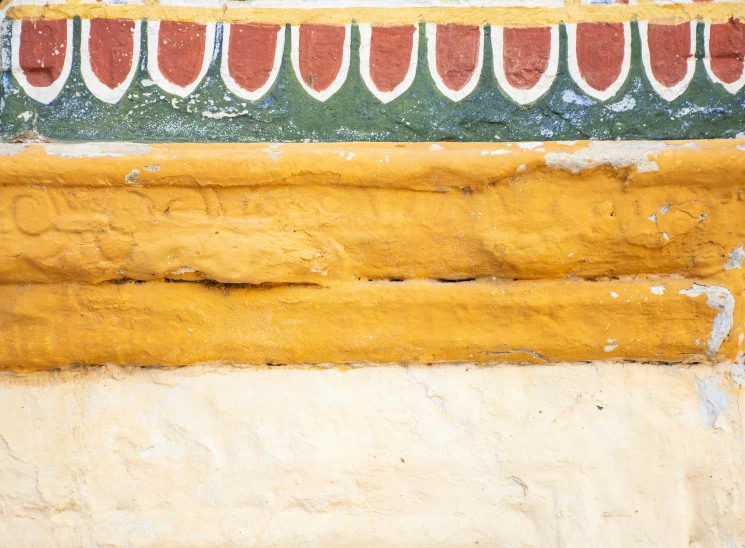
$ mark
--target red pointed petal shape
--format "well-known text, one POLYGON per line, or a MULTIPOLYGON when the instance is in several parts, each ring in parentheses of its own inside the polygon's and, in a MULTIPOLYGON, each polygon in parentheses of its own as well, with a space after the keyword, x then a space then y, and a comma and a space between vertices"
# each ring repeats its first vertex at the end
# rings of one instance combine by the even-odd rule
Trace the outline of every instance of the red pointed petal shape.
POLYGON ((231 24, 230 29, 228 66, 229 74, 241 88, 252 92, 257 90, 267 83, 274 67, 278 33, 280 26, 276 25, 249 23, 251 24, 231 24))
POLYGON ((413 41, 416 28, 412 25, 389 27, 372 27, 370 45, 370 76, 377 89, 383 92, 390 92, 403 82, 409 71, 414 44, 413 41))
POLYGON ((106 19, 101 18, 90 20, 89 52, 91 69, 100 82, 113 90, 125 81, 130 71, 132 65, 134 52, 134 36, 135 22, 130 20, 106 19))
POLYGON ((342 66, 346 33, 345 26, 338 26, 307 24, 302 24, 299 30, 299 44, 298 49, 300 74, 302 79, 312 90, 320 92, 326 90, 335 80, 342 66))
POLYGON ((624 56, 625 40, 623 23, 578 23, 576 29, 576 48, 577 66, 584 80, 593 88, 600 91, 605 91, 617 80, 621 73, 624 56))
POLYGON ((436 65, 437 71, 444 84, 451 90, 458 91, 464 88, 477 70, 481 44, 480 27, 454 24, 437 25, 436 42, 436 65))
POLYGON ((711 70, 716 77, 726 84, 734 83, 742 76, 745 65, 745 24, 738 20, 730 19, 727 23, 717 24, 711 24, 708 44, 711 70))
POLYGON ((691 27, 689 22, 678 25, 668 25, 649 23, 647 33, 647 37, 649 49, 651 70, 656 80, 665 86, 671 87, 683 80, 688 72, 688 61, 691 56, 691 27))
POLYGON ((19 49, 19 65, 29 84, 38 87, 50 87, 61 75, 64 67, 67 44, 67 20, 45 20, 33 21, 23 20, 22 25, 19 49))
POLYGON ((518 89, 531 89, 536 85, 548 67, 549 59, 551 52, 551 29, 547 26, 537 28, 504 28, 503 33, 503 64, 505 77, 509 84, 518 89))
POLYGON ((162 21, 160 25, 157 56, 158 64, 161 73, 167 80, 179 86, 186 87, 193 83, 199 76, 202 68, 206 43, 207 26, 203 24, 168 21, 162 21))

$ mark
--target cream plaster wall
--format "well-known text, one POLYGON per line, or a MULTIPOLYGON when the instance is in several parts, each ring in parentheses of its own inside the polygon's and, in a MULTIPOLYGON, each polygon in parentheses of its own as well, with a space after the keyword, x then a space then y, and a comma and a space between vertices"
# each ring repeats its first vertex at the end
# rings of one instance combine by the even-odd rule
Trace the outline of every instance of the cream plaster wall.
POLYGON ((745 406, 745 367, 671 367, 636 364, 556 365, 552 366, 381 366, 342 371, 334 369, 199 367, 175 369, 101 369, 0 376, 0 537, 2 546, 470 546, 652 546, 741 547, 745 545, 745 433, 741 411, 745 406))

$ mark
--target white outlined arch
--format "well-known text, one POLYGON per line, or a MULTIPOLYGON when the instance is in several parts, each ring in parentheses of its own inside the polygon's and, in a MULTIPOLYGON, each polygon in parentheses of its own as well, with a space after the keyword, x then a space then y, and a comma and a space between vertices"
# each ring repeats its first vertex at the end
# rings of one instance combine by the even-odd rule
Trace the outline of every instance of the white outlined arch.
POLYGON ((160 88, 168 93, 181 97, 185 97, 192 93, 201 82, 209 68, 213 56, 215 40, 215 23, 205 23, 205 45, 201 68, 197 78, 190 84, 186 86, 181 86, 173 83, 169 80, 161 73, 158 62, 158 54, 160 21, 147 21, 147 43, 148 47, 147 64, 148 72, 153 80, 160 88))
POLYGON ((501 88, 518 104, 525 105, 532 103, 548 92, 555 79, 558 72, 559 52, 559 30, 558 25, 551 25, 550 30, 550 51, 546 69, 536 84, 531 89, 522 89, 512 86, 507 79, 504 69, 504 28, 500 26, 491 26, 491 37, 493 56, 494 73, 501 88))
POLYGON ((141 20, 134 20, 133 38, 133 46, 131 66, 129 71, 123 82, 114 88, 110 88, 99 80, 92 68, 89 48, 90 30, 90 20, 84 18, 81 22, 82 37, 81 38, 81 71, 85 84, 94 96, 103 101, 111 104, 115 104, 119 101, 129 88, 136 72, 139 63, 141 44, 141 20))
POLYGON ((269 90, 275 82, 280 70, 284 52, 285 44, 285 36, 286 30, 285 25, 280 25, 277 35, 274 59, 272 69, 267 80, 261 87, 254 91, 250 91, 240 86, 237 82, 230 74, 228 62, 231 25, 224 22, 223 27, 223 35, 220 73, 223 80, 230 91, 237 96, 246 100, 255 101, 261 99, 269 90))
POLYGON ((312 89, 305 81, 301 73, 299 56, 300 34, 300 26, 291 25, 291 59, 293 68, 297 78, 307 93, 312 97, 322 102, 324 102, 338 91, 344 83, 347 77, 350 63, 351 37, 351 25, 347 24, 343 25, 345 32, 341 65, 337 74, 333 81, 326 89, 319 91, 312 89))
POLYGON ((727 83, 721 80, 714 72, 711 66, 710 37, 711 31, 711 24, 706 22, 704 29, 704 46, 705 48, 704 63, 705 68, 711 80, 715 83, 720 84, 730 93, 734 95, 740 91, 745 84, 745 63, 743 66, 743 70, 739 78, 733 82, 727 83))
POLYGON ((483 26, 479 26, 479 50, 476 67, 468 82, 459 90, 453 90, 446 86, 437 69, 436 52, 437 28, 437 24, 426 23, 427 50, 428 64, 430 73, 439 91, 448 98, 456 102, 461 100, 470 94, 476 87, 480 79, 483 67, 484 51, 484 30, 483 26))
POLYGON ((20 55, 21 37, 23 20, 13 20, 11 42, 11 63, 12 73, 26 94, 33 99, 43 104, 49 104, 57 97, 63 88, 69 76, 72 63, 72 55, 74 46, 73 39, 73 21, 70 19, 66 21, 66 44, 63 65, 60 75, 50 86, 41 87, 35 86, 29 82, 23 70, 20 65, 20 55))
POLYGON ((589 85, 582 76, 578 65, 577 56, 577 24, 565 24, 568 38, 568 66, 570 74, 581 90, 590 96, 601 101, 613 98, 625 82, 629 74, 631 58, 631 36, 630 23, 622 23, 624 39, 624 49, 621 69, 617 78, 606 90, 598 90, 589 85))
POLYGON ((695 55, 696 41, 696 27, 697 23, 694 21, 689 23, 690 31, 690 56, 687 60, 686 69, 686 73, 681 81, 672 86, 667 86, 658 81, 653 73, 651 63, 651 56, 648 39, 648 22, 638 22, 638 26, 642 44, 642 61, 647 77, 653 88, 662 98, 668 101, 672 101, 681 95, 688 87, 694 75, 696 63, 695 55))
POLYGON ((415 79, 418 60, 419 44, 419 25, 413 24, 414 32, 412 38, 412 49, 410 61, 407 73, 401 83, 396 86, 393 90, 386 92, 378 89, 372 79, 370 71, 370 50, 372 34, 372 27, 368 24, 360 24, 359 29, 361 38, 360 53, 360 70, 363 81, 371 92, 383 103, 388 103, 398 97, 408 89, 415 79))

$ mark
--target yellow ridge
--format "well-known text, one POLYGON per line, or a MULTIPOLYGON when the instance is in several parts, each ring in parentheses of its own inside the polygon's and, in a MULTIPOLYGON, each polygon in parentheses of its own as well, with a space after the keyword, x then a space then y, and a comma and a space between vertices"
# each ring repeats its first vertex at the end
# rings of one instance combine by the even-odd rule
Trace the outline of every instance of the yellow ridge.
POLYGON ((512 27, 527 27, 584 22, 621 22, 657 20, 661 22, 678 23, 688 21, 723 22, 731 18, 745 18, 745 2, 718 2, 660 5, 645 2, 635 5, 590 6, 571 3, 562 8, 531 7, 428 7, 406 8, 325 8, 305 9, 279 8, 167 6, 157 3, 132 5, 85 4, 68 2, 59 4, 10 6, 6 15, 12 19, 71 18, 78 16, 82 18, 106 18, 217 22, 259 22, 297 25, 303 23, 345 24, 350 22, 384 24, 397 24, 415 22, 472 24, 477 25, 500 25, 512 27))

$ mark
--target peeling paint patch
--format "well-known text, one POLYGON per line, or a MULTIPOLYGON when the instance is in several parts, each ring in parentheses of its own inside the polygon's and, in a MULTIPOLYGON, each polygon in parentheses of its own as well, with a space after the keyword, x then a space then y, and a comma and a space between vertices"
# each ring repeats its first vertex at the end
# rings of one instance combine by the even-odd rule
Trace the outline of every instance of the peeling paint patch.
POLYGON ((263 152, 267 153, 270 158, 275 161, 279 161, 281 159, 282 151, 280 145, 271 145, 267 148, 262 149, 262 153, 263 152))
POLYGON ((581 106, 590 106, 595 104, 595 102, 588 98, 578 95, 574 91, 570 90, 566 90, 561 94, 562 101, 569 104, 573 104, 581 106))
POLYGON ((441 145, 437 144, 432 144, 431 146, 430 144, 429 150, 434 151, 442 150, 443 148, 441 145))
POLYGON ((723 341, 728 336, 733 324, 733 317, 735 304, 735 300, 730 291, 726 288, 718 286, 707 286, 698 284, 694 284, 690 290, 683 289, 678 292, 693 298, 703 295, 707 296, 707 305, 719 311, 714 320, 710 337, 707 342, 710 348, 705 352, 709 355, 715 355, 723 341))
POLYGON ((192 273, 196 272, 196 270, 192 268, 187 266, 184 266, 172 272, 172 274, 177 275, 188 273, 192 273))
POLYGON ((619 346, 616 344, 610 344, 612 345, 607 345, 604 347, 604 351, 607 353, 611 352, 619 346))
POLYGON ((160 168, 159 164, 153 163, 152 165, 144 166, 143 170, 150 172, 157 172, 161 169, 160 168))
POLYGON ((663 295, 665 290, 665 286, 652 286, 650 289, 653 294, 658 295, 663 295))
POLYGON ((88 158, 111 157, 137 156, 146 154, 151 151, 151 147, 147 145, 134 143, 82 143, 78 144, 48 144, 43 147, 48 155, 66 158, 88 158))
POLYGON ((0 143, 0 156, 11 156, 20 153, 29 145, 21 143, 19 144, 14 144, 0 143))
POLYGON ((130 173, 125 176, 125 182, 128 184, 132 184, 137 182, 139 178, 139 170, 137 169, 133 169, 130 173))
POLYGON ((727 392, 719 386, 718 378, 714 377, 707 377, 696 381, 696 392, 698 400, 698 415, 702 423, 705 428, 713 428, 720 413, 726 413, 732 399, 727 392))
POLYGON ((547 167, 568 170, 575 174, 587 169, 608 165, 617 170, 626 167, 636 167, 639 173, 659 171, 659 166, 655 160, 657 154, 665 150, 674 150, 682 147, 693 148, 698 146, 694 143, 683 145, 670 145, 666 143, 645 141, 643 142, 591 142, 589 146, 581 150, 570 153, 565 152, 557 153, 546 153, 545 160, 547 167))
POLYGON ((740 269, 745 258, 745 253, 743 250, 742 242, 737 247, 730 252, 729 257, 727 261, 724 266, 724 270, 740 269))
POLYGON ((737 385, 745 387, 745 365, 739 364, 733 364, 731 371, 731 376, 733 380, 737 385))
POLYGON ((518 147, 524 150, 533 150, 537 148, 538 147, 540 147, 545 143, 541 142, 520 142, 519 144, 518 142, 518 147))
POLYGON ((621 101, 609 105, 605 107, 614 112, 624 112, 629 111, 634 109, 636 105, 636 100, 632 97, 630 95, 626 95, 621 101))

